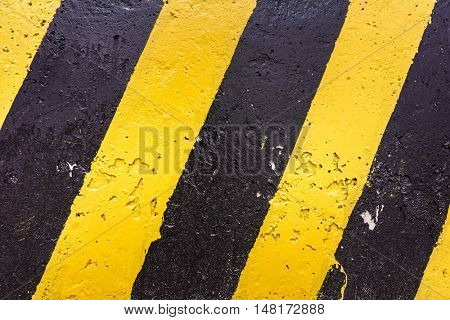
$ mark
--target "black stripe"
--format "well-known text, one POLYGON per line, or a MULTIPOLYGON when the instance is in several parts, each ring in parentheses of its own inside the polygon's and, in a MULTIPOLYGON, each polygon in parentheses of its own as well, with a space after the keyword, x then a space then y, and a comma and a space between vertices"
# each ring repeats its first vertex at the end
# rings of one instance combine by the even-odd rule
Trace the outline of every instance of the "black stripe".
MULTIPOLYGON (((437 4, 432 17, 432 23, 427 27, 420 46, 408 75, 395 110, 392 116, 377 153, 368 182, 353 212, 335 256, 347 275, 347 283, 344 299, 410 299, 414 298, 430 255, 441 231, 446 216, 449 198, 449 138, 450 100, 448 23, 450 12, 447 0, 437 4), (379 211, 375 227, 372 232, 363 221, 361 214, 367 210, 374 218, 377 206, 379 211)), ((333 298, 342 287, 332 284, 341 281, 329 273, 319 294, 320 298, 333 298)))
POLYGON ((30 298, 35 290, 70 211, 70 207, 82 184, 85 176, 104 136, 126 87, 127 83, 148 38, 162 5, 159 0, 149 1, 65 0, 59 8, 35 57, 30 70, 16 98, 0 133, 0 276, 0 297, 18 299, 30 298), (77 164, 72 171, 69 165, 77 164))
POLYGON ((161 239, 151 244, 143 267, 134 285, 132 298, 179 299, 197 298, 214 299, 231 298, 242 270, 268 210, 269 202, 276 190, 315 92, 318 86, 345 18, 349 2, 332 0, 286 1, 260 0, 241 38, 234 56, 199 136, 175 191, 168 204, 161 230, 161 239))

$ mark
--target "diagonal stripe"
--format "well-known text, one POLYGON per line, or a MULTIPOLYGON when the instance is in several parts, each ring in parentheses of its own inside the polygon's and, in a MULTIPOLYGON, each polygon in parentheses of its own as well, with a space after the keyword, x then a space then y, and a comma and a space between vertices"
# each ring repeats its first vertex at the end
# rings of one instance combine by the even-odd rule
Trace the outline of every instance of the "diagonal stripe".
MULTIPOLYGON (((336 257, 347 279, 343 298, 348 299, 410 299, 414 298, 430 255, 441 231, 448 208, 448 198, 450 200, 448 154, 448 120, 450 116, 450 95, 448 90, 450 83, 448 64, 449 51, 447 33, 450 14, 448 1, 438 1, 432 16, 432 21, 426 30, 403 87, 395 110, 391 118, 377 152, 368 181, 352 213, 336 253, 336 257)), ((319 296, 326 298, 330 296, 328 287, 324 285, 319 296)))
POLYGON ((448 221, 450 210, 447 211, 447 221, 444 226, 442 233, 433 251, 426 268, 415 299, 422 300, 435 300, 450 299, 450 224, 448 221))
POLYGON ((21 85, 26 76, 28 70, 36 51, 44 36, 49 24, 61 2, 60 0, 35 1, 25 0, 2 0, 0 7, 0 80, 0 129, 21 85))
POLYGON ((85 173, 90 170, 90 164, 96 153, 120 100, 130 76, 144 46, 161 7, 159 0, 141 2, 131 5, 101 0, 65 0, 56 14, 34 59, 29 72, 15 100, 0 132, 0 243, 0 274, 4 277, 0 283, 0 298, 30 298, 51 255, 56 241, 69 214, 71 205, 82 184, 85 173))
POLYGON ((147 249, 151 242, 158 238, 164 210, 169 197, 175 187, 187 158, 230 61, 240 36, 255 5, 255 0, 235 2, 225 0, 187 1, 172 1, 164 7, 153 30, 148 44, 141 57, 114 119, 82 188, 80 194, 75 200, 68 220, 34 298, 57 299, 73 298, 82 299, 124 299, 129 298, 133 283, 143 263, 147 249), (160 167, 152 160, 159 154, 160 167), (151 150, 151 145, 156 143, 155 148, 151 150))
POLYGON ((349 215, 363 188, 370 166, 383 132, 394 107, 413 57, 417 49, 433 5, 433 1, 391 0, 388 6, 381 2, 351 1, 346 20, 318 91, 315 97, 298 141, 276 195, 270 204, 270 209, 241 277, 234 299, 314 299, 319 290, 330 263, 334 261, 334 253, 349 215), (404 33, 397 39, 399 32, 404 33))
POLYGON ((237 284, 239 276, 267 211, 269 199, 273 196, 311 102, 332 51, 343 22, 348 5, 347 1, 324 0, 288 1, 260 0, 241 38, 232 61, 187 163, 186 168, 168 205, 161 230, 161 238, 151 244, 142 269, 134 283, 132 298, 180 299, 193 298, 231 298, 237 284), (283 112, 292 107, 291 113, 283 112), (271 127, 274 118, 278 118, 271 127))

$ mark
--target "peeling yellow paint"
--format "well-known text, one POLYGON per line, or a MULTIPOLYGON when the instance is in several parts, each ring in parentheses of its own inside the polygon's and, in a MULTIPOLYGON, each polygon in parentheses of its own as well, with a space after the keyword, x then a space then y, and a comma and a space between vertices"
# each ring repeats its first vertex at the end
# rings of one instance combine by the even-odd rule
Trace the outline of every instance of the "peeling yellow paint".
POLYGON ((60 0, 2 0, 0 3, 0 104, 0 129, 22 84, 26 76, 33 58, 45 34, 49 24, 61 2, 60 0))
POLYGON ((434 249, 424 273, 418 292, 415 299, 420 300, 450 300, 450 225, 449 220, 450 214, 450 210, 448 210, 447 219, 439 239, 434 249))
POLYGON ((350 5, 346 20, 292 155, 277 192, 271 202, 269 211, 242 274, 234 299, 312 299, 316 297, 330 265, 336 263, 334 254, 353 208, 361 193, 369 172, 370 167, 383 133, 394 108, 408 71, 432 12, 434 0, 398 0, 386 2, 373 0, 359 1, 353 0, 350 5))
POLYGON ((149 244, 158 238, 166 203, 180 176, 188 156, 227 68, 241 34, 256 4, 255 0, 239 1, 215 0, 178 0, 165 3, 105 138, 80 191, 71 208, 71 213, 33 299, 128 299, 136 276, 141 267, 149 244), (189 127, 179 129, 177 136, 172 129, 167 135, 165 128, 179 128, 181 124, 189 127), (154 143, 156 147, 151 151, 149 145, 154 143))

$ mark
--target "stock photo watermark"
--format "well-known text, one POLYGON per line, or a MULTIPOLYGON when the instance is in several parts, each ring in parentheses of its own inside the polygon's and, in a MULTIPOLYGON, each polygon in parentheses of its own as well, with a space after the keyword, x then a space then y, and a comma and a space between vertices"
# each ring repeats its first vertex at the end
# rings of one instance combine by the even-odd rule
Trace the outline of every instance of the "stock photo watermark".
POLYGON ((139 156, 144 165, 140 167, 140 174, 155 174, 159 172, 166 174, 184 169, 202 175, 235 175, 244 176, 261 175, 266 176, 281 175, 286 167, 286 171, 295 167, 287 166, 292 149, 296 142, 299 133, 297 126, 282 126, 278 125, 266 126, 244 125, 209 125, 203 127, 197 136, 193 129, 187 126, 169 127, 160 128, 149 126, 139 128, 139 156))

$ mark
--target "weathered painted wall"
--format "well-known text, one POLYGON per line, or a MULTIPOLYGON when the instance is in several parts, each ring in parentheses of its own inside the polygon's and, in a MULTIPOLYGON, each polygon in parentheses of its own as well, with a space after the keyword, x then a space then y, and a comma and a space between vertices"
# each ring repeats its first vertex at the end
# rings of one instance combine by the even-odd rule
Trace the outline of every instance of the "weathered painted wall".
POLYGON ((285 0, 167 0, 129 1, 90 0, 6 0, 0 2, 0 299, 450 299, 448 201, 450 196, 449 181, 449 28, 450 6, 448 0, 285 0))

